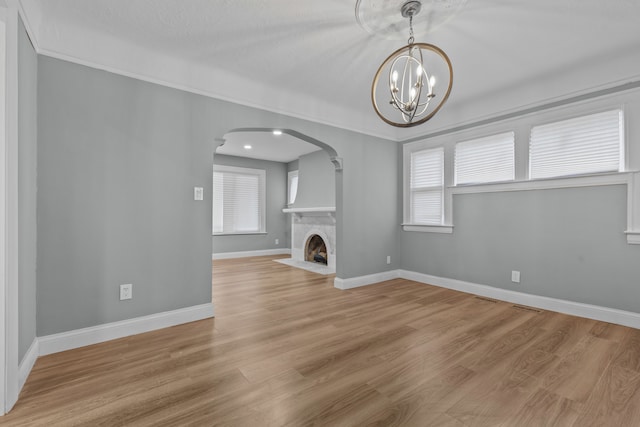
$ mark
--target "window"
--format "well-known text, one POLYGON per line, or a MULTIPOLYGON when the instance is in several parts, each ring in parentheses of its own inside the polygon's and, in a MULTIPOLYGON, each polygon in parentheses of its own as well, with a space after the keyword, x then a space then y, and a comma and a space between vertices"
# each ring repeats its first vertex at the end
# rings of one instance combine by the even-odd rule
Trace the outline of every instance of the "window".
POLYGON ((622 171, 624 162, 623 123, 623 111, 618 109, 533 127, 531 131, 529 151, 529 179, 535 179, 615 171, 622 171))
POLYGON ((287 205, 291 205, 295 202, 297 194, 298 184, 298 170, 288 172, 288 190, 287 205))
POLYGON ((440 148, 415 151, 410 154, 410 159, 409 208, 410 216, 409 220, 410 224, 423 225, 439 225, 443 223, 443 202, 444 162, 444 148, 440 148))
POLYGON ((507 181, 513 180, 515 172, 514 153, 514 131, 490 136, 457 143, 455 147, 455 185, 507 181))
MULTIPOLYGON (((556 109, 529 114, 490 126, 445 133, 420 141, 413 141, 403 144, 403 232, 453 233, 454 200, 458 195, 626 184, 632 206, 640 205, 633 197, 634 191, 640 196, 640 185, 631 185, 640 181, 640 174, 625 171, 628 164, 630 168, 640 163, 627 159, 624 110, 618 106, 629 100, 621 96, 614 105, 610 98, 596 105, 588 104, 572 105, 573 118, 558 121, 558 115, 567 113, 556 109), (576 117, 575 113, 590 108, 586 115, 576 117), (504 132, 505 126, 509 126, 512 130, 504 132), (593 114, 593 107, 601 109, 593 114)), ((640 244, 640 232, 630 224, 626 232, 628 243, 640 244)), ((640 225, 640 207, 638 209, 637 221, 640 225)))
POLYGON ((213 180, 213 234, 248 234, 265 232, 265 171, 263 170, 214 165, 213 180))

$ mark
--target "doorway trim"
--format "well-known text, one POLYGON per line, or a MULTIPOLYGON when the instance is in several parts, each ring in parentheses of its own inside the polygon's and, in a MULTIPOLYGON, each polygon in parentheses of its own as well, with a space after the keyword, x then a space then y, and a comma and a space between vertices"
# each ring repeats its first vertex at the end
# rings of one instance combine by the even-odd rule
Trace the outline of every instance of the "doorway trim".
POLYGON ((0 160, 3 166, 0 181, 0 344, 0 363, 2 370, 0 377, 1 387, 0 414, 4 415, 13 407, 17 400, 19 392, 19 366, 18 353, 19 349, 18 276, 18 220, 18 57, 18 9, 11 6, 7 8, 0 8, 0 16, 4 23, 5 56, 4 61, 4 111, 2 115, 4 120, 4 131, 0 141, 0 160))

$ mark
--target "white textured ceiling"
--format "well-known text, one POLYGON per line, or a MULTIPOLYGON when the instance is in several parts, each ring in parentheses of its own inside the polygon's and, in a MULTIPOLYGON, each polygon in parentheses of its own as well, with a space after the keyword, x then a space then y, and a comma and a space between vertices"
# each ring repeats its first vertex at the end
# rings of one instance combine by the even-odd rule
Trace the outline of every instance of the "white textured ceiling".
POLYGON ((640 69, 640 0, 547 0, 525 1, 501 0, 470 0, 457 16, 418 40, 438 45, 449 54, 454 68, 454 88, 448 102, 436 116, 424 125, 409 129, 393 128, 381 122, 370 105, 370 84, 377 67, 390 52, 405 43, 377 38, 365 32, 356 22, 353 0, 20 0, 39 52, 266 109, 396 140, 403 140, 493 115, 639 79, 640 69))

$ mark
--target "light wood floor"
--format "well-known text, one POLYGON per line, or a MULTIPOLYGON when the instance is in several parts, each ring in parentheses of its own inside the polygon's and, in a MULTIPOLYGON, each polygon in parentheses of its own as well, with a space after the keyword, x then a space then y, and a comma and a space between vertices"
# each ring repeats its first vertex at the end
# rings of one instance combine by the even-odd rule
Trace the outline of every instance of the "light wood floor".
POLYGON ((404 280, 396 280, 343 292, 332 287, 333 277, 321 276, 271 261, 275 257, 214 261, 214 298, 216 318, 39 358, 13 411, 0 420, 1 425, 174 426, 303 426, 307 425, 354 426, 375 425, 462 426, 640 426, 640 330, 543 311, 538 311, 404 280))

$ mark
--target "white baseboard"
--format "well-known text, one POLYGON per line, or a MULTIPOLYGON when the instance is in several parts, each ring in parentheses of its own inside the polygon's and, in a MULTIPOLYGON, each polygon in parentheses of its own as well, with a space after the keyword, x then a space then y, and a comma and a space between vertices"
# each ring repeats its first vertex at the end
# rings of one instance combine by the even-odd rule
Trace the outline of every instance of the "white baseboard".
POLYGON ((560 299, 535 295, 498 288, 491 286, 431 275, 401 269, 346 279, 334 278, 334 284, 336 288, 344 290, 373 284, 397 278, 401 278, 440 287, 518 304, 611 323, 627 326, 640 329, 640 313, 632 312, 560 299))
POLYGON ((342 279, 337 277, 334 280, 334 287, 343 290, 345 290, 368 285, 398 278, 399 278, 399 270, 392 270, 389 271, 351 278, 346 279, 342 279))
POLYGON ((39 340, 36 336, 33 341, 28 350, 19 364, 18 373, 18 393, 21 391, 39 355, 39 340))
POLYGON ((423 283, 509 302, 567 314, 627 326, 640 329, 640 313, 626 311, 588 304, 529 294, 453 279, 435 276, 403 270, 398 270, 399 277, 423 283))
POLYGON ((214 317, 214 310, 212 302, 181 309, 159 313, 121 321, 60 333, 38 338, 39 344, 39 355, 45 355, 103 342, 132 335, 151 331, 199 320, 214 317))
POLYGON ((235 252, 213 253, 212 256, 212 260, 226 259, 237 258, 252 257, 261 256, 276 255, 285 254, 291 254, 291 249, 287 248, 283 248, 281 249, 273 249, 263 250, 247 251, 235 252))

